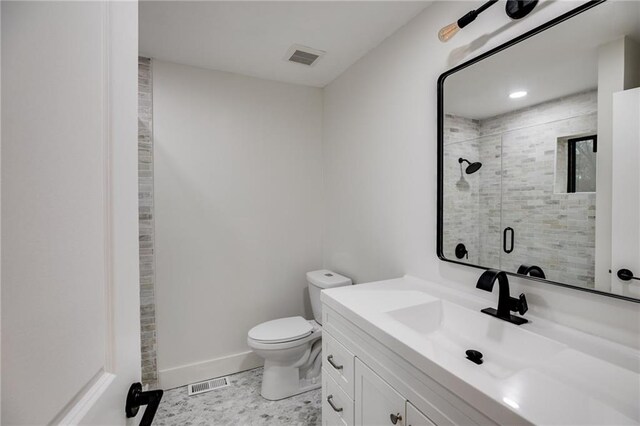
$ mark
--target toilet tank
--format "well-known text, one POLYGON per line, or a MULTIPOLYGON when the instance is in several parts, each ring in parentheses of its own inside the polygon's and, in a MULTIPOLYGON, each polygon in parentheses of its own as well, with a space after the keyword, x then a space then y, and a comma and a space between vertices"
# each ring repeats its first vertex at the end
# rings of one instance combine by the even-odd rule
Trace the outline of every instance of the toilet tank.
POLYGON ((310 272, 306 274, 308 285, 311 304, 313 312, 314 318, 319 324, 322 324, 322 317, 320 295, 321 290, 325 289, 351 285, 352 283, 351 279, 336 273, 329 270, 324 269, 310 272))

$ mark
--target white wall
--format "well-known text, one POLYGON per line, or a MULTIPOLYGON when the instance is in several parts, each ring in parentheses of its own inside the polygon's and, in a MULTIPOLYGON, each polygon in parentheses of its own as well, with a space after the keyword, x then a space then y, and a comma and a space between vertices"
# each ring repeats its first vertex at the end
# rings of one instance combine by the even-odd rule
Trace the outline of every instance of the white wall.
MULTIPOLYGON (((324 90, 323 160, 325 179, 325 207, 324 256, 325 266, 363 282, 401 276, 405 273, 464 289, 494 302, 496 296, 474 289, 479 270, 439 261, 436 255, 436 184, 437 180, 436 81, 442 72, 459 62, 499 44, 580 4, 576 2, 547 2, 540 3, 535 13, 522 21, 510 22, 501 7, 491 8, 447 44, 439 43, 436 34, 437 29, 459 17, 478 4, 467 2, 437 2, 351 67, 324 90)), ((528 295, 530 313, 632 346, 640 347, 640 310, 638 304, 564 288, 513 278, 512 292, 523 291, 528 295)))
POLYGON ((293 315, 309 316, 305 272, 319 268, 322 263, 322 157, 321 150, 322 94, 320 89, 279 83, 159 61, 153 61, 155 186, 157 291, 158 366, 161 387, 171 387, 260 365, 260 360, 249 351, 246 340, 248 330, 262 321, 293 315))

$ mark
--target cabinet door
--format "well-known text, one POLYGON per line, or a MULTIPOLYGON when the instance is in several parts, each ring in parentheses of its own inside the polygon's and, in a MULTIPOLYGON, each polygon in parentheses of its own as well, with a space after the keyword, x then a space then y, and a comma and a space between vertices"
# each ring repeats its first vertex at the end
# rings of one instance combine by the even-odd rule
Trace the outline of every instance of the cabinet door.
POLYGON ((356 357, 355 380, 355 424, 362 426, 405 426, 405 404, 406 400, 381 378, 358 359, 356 357))
POLYGON ((414 406, 410 402, 406 402, 406 419, 405 421, 407 426, 437 426, 432 421, 423 414, 414 406))

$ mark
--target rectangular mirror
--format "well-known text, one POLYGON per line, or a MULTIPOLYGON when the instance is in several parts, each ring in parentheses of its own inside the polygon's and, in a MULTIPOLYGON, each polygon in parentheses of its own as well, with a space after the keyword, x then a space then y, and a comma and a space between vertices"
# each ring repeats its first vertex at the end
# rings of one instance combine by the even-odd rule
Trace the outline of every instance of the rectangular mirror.
POLYGON ((640 240, 640 29, 640 2, 622 1, 591 1, 536 29, 443 74, 438 82, 438 176, 438 256, 443 260, 483 268, 493 268, 547 282, 640 302, 640 240))

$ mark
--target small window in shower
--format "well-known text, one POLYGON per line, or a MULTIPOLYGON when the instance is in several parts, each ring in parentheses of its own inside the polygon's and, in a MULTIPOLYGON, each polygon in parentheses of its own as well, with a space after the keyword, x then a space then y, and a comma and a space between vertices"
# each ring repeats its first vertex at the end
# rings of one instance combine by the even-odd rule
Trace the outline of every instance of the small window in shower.
POLYGON ((597 135, 591 135, 574 138, 567 139, 567 193, 590 192, 596 192, 596 167, 597 135))

